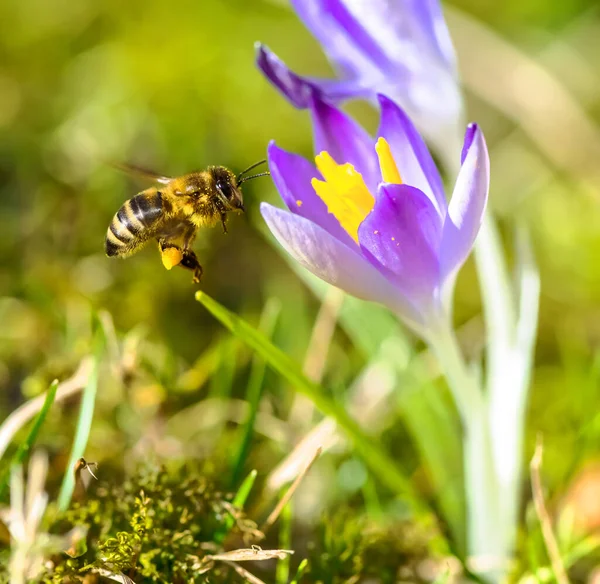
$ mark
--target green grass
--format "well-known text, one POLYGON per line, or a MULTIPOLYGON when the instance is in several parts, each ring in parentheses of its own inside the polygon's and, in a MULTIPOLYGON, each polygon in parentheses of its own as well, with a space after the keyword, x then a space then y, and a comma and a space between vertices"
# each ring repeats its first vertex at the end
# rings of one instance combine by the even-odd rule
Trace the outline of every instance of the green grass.
POLYGON ((34 445, 46 418, 54 402, 59 383, 56 379, 50 386, 48 390, 42 407, 34 421, 28 435, 20 444, 9 464, 5 469, 0 477, 0 500, 4 496, 10 475, 10 469, 17 465, 22 464, 34 445))
POLYGON ((380 481, 395 493, 405 498, 413 507, 422 507, 422 503, 409 480, 398 470, 398 466, 378 444, 370 438, 350 416, 343 406, 330 399, 326 390, 304 376, 299 365, 274 345, 262 334, 239 317, 226 309, 203 292, 197 292, 196 299, 201 303, 227 328, 251 347, 276 371, 291 384, 293 388, 308 397, 322 414, 333 418, 352 443, 367 465, 380 481))
MULTIPOLYGON (((84 456, 90 434, 92 424, 94 420, 94 413, 97 389, 98 387, 99 363, 102 352, 101 348, 97 348, 88 381, 82 393, 82 397, 75 435, 60 489, 58 497, 58 507, 60 511, 66 511, 70 503, 75 485, 75 478, 74 471, 76 462, 84 456)), ((99 347, 101 341, 97 340, 97 346, 99 347)))
MULTIPOLYGON (((247 458, 250 451, 256 418, 261 399, 266 367, 266 362, 261 356, 255 355, 252 361, 245 397, 249 405, 249 410, 247 418, 241 429, 241 435, 239 445, 233 460, 233 467, 231 483, 232 487, 236 485, 242 475, 247 458)), ((277 300, 267 301, 260 320, 259 330, 269 339, 274 331, 280 311, 280 304, 277 300)))

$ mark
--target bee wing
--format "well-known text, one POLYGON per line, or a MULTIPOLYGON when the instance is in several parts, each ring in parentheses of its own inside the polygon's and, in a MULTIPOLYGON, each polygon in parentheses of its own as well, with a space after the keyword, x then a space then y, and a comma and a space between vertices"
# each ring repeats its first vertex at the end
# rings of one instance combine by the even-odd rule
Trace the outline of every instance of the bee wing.
POLYGON ((144 178, 149 179, 162 184, 167 184, 171 182, 174 178, 161 175, 134 165, 129 164, 117 163, 113 163, 112 166, 126 173, 138 176, 144 178))

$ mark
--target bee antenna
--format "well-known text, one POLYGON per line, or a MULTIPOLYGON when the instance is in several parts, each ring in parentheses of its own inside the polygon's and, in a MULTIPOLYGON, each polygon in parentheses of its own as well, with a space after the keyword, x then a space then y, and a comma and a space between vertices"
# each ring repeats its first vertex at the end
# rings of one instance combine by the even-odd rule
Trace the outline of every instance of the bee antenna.
POLYGON ((244 170, 237 176, 237 181, 239 182, 241 178, 242 180, 243 175, 260 165, 265 163, 268 161, 265 159, 262 160, 253 164, 244 170))
POLYGON ((237 182, 238 186, 242 184, 243 183, 256 178, 266 176, 270 176, 271 172, 267 171, 255 175, 243 177, 237 182))

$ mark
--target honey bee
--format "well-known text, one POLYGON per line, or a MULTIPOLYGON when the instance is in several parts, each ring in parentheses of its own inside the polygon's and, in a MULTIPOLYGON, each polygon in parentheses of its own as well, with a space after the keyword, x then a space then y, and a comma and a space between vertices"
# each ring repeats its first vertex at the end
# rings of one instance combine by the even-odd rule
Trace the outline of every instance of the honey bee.
POLYGON ((151 178, 159 184, 141 192, 125 202, 112 219, 106 234, 105 251, 108 257, 128 257, 136 252, 152 239, 157 240, 163 264, 168 270, 178 265, 193 272, 193 283, 199 283, 204 270, 191 246, 200 227, 222 224, 223 230, 227 234, 227 213, 232 212, 241 213, 245 212, 241 184, 256 177, 269 175, 269 171, 247 176, 249 171, 266 162, 264 160, 252 165, 237 176, 228 168, 221 166, 209 166, 206 170, 195 172, 176 178, 162 176, 131 166, 120 166, 125 170, 151 178))

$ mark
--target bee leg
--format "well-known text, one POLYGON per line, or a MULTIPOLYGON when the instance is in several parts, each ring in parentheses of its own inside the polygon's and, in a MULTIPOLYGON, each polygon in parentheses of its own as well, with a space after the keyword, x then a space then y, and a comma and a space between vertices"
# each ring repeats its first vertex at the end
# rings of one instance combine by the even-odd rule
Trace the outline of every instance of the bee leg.
POLYGON ((221 213, 221 221, 223 229, 223 233, 226 234, 228 233, 227 227, 226 225, 227 217, 225 213, 221 213))
POLYGON ((183 251, 183 256, 181 262, 178 264, 182 267, 193 271, 193 283, 200 283, 201 277, 203 273, 203 269, 196 255, 192 250, 187 249, 183 251))

